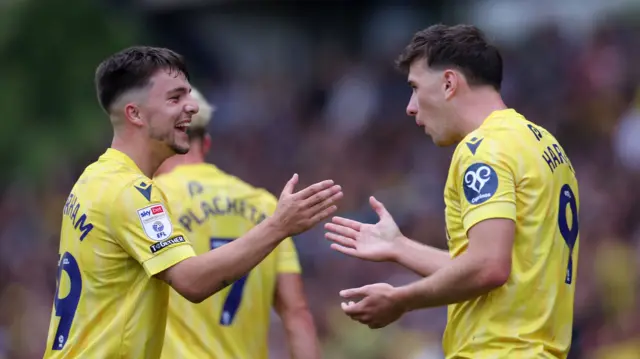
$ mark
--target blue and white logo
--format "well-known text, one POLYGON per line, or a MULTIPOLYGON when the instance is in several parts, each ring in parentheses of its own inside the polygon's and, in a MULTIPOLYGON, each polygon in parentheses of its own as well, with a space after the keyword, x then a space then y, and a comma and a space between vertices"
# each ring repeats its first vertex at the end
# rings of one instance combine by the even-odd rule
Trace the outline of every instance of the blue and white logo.
POLYGON ((489 165, 482 163, 475 163, 468 167, 463 178, 464 182, 463 187, 465 196, 468 202, 474 205, 480 204, 488 200, 496 193, 498 186, 498 177, 494 169, 489 165))
POLYGON ((164 226, 161 221, 156 221, 152 226, 153 230, 156 232, 162 232, 164 228, 164 226))

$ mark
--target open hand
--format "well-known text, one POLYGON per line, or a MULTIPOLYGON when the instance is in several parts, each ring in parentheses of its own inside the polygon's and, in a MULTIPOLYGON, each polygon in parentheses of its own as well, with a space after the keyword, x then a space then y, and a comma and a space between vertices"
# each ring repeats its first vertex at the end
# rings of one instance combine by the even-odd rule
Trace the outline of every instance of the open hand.
POLYGON ((373 196, 369 198, 372 207, 378 215, 380 219, 376 224, 367 224, 341 217, 334 217, 331 222, 325 225, 326 230, 325 237, 333 243, 330 248, 351 256, 367 260, 376 261, 386 261, 393 260, 394 256, 394 241, 403 236, 392 217, 381 202, 377 201, 373 196))
POLYGON ((287 236, 292 236, 304 232, 328 217, 337 210, 336 204, 343 196, 340 185, 335 185, 331 179, 316 183, 306 188, 294 193, 293 191, 298 181, 298 175, 294 174, 292 178, 286 184, 280 196, 277 207, 272 217, 274 221, 287 236))

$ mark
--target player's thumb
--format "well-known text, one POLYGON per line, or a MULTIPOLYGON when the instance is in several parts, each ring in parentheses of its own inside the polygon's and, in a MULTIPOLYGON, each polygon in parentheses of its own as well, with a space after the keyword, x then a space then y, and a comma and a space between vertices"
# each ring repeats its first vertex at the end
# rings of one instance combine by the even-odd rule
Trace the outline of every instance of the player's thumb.
POLYGON ((388 216, 389 214, 384 205, 373 196, 370 196, 370 204, 371 206, 381 219, 384 217, 388 216))
POLYGON ((288 195, 292 194, 295 187, 298 181, 298 175, 299 174, 295 173, 290 180, 286 183, 281 195, 288 195))

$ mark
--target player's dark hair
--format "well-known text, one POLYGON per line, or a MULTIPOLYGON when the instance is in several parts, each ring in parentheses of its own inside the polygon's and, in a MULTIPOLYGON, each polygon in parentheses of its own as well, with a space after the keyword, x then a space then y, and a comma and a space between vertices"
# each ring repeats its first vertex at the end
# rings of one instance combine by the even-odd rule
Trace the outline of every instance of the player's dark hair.
POLYGON ((428 68, 439 68, 454 67, 461 71, 466 78, 469 85, 489 85, 499 91, 501 86, 503 71, 503 62, 502 57, 497 47, 489 43, 481 30, 471 25, 460 25, 450 26, 438 24, 417 32, 396 61, 396 67, 407 74, 413 61, 425 61, 428 68))
POLYGON ((177 74, 181 73, 189 80, 189 74, 184 59, 181 55, 169 49, 144 46, 135 46, 123 50, 108 57, 97 67, 95 75, 95 83, 98 100, 102 108, 108 113, 113 103, 124 93, 133 89, 143 88, 147 86, 152 76, 158 71, 163 69, 177 74))

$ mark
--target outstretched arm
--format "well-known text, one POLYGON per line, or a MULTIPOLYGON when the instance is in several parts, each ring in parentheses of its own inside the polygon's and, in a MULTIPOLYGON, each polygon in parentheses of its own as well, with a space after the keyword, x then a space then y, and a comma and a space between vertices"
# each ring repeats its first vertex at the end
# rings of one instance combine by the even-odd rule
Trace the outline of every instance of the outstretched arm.
POLYGON ((298 192, 292 193, 298 177, 294 175, 284 188, 275 213, 239 238, 226 245, 203 254, 185 259, 157 274, 157 277, 167 282, 181 295, 192 302, 200 302, 232 283, 244 275, 265 258, 285 238, 307 230, 327 217, 338 208, 334 205, 342 196, 341 188, 330 181, 320 182, 298 192))
POLYGON ((405 237, 403 237, 398 240, 397 246, 395 250, 394 261, 422 276, 427 277, 440 270, 451 263, 452 261, 448 252, 428 245, 423 244, 405 237))
POLYGON ((328 232, 324 235, 332 242, 331 248, 343 253, 357 258, 374 261, 393 261, 423 276, 428 276, 439 270, 451 262, 448 252, 414 241, 403 236, 392 217, 383 204, 373 197, 370 197, 370 204, 380 218, 379 222, 375 224, 366 224, 356 221, 340 217, 334 217, 331 223, 324 225, 328 232))
POLYGON ((512 247, 515 234, 515 223, 510 219, 495 218, 480 222, 469 230, 469 246, 466 252, 452 260, 450 264, 437 271, 431 276, 402 287, 395 288, 387 284, 381 283, 342 291, 340 295, 349 300, 362 299, 356 303, 343 303, 342 308, 350 317, 372 328, 381 328, 396 320, 406 312, 418 309, 445 305, 465 301, 485 294, 501 286, 507 282, 511 272, 512 247))

